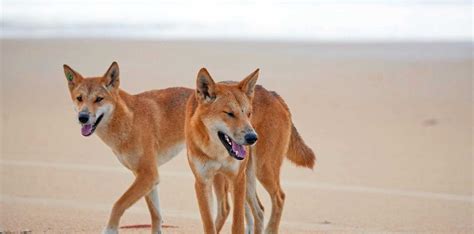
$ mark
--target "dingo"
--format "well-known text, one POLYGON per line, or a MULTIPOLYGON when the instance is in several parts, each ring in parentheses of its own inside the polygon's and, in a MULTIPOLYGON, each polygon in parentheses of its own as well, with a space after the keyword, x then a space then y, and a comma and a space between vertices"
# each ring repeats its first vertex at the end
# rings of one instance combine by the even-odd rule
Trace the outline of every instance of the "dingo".
POLYGON ((133 172, 136 178, 133 183, 114 205, 104 233, 117 233, 119 221, 125 210, 144 196, 152 218, 152 233, 161 233, 162 214, 160 210, 158 192, 159 175, 157 167, 172 159, 184 146, 184 134, 185 102, 192 93, 192 89, 182 88, 173 88, 149 91, 135 95, 131 95, 119 88, 120 79, 118 63, 114 62, 102 77, 84 78, 77 72, 71 69, 68 65, 64 65, 64 71, 66 76, 71 97, 78 115, 78 120, 81 125, 81 132, 83 136, 90 136, 95 132, 112 150, 122 164, 133 172))
POLYGON ((190 96, 186 109, 185 134, 189 164, 195 176, 195 188, 205 233, 215 233, 220 231, 229 212, 227 195, 230 185, 232 189, 234 204, 232 233, 244 233, 244 212, 247 219, 247 228, 251 228, 254 221, 250 215, 250 210, 255 220, 254 227, 255 233, 261 233, 263 228, 263 208, 256 194, 256 177, 272 197, 272 211, 270 220, 266 229, 267 233, 277 233, 284 203, 285 195, 280 186, 280 169, 285 154, 296 165, 313 168, 315 161, 315 156, 312 150, 305 144, 291 121, 291 115, 287 106, 281 98, 275 92, 271 92, 256 84, 258 77, 258 69, 240 82, 227 82, 215 83, 206 69, 204 68, 199 71, 197 78, 197 88, 194 94, 190 96), (211 190, 213 184, 218 204, 218 212, 215 223, 212 219, 211 209, 212 199, 211 190), (244 209, 245 200, 247 204, 244 209))

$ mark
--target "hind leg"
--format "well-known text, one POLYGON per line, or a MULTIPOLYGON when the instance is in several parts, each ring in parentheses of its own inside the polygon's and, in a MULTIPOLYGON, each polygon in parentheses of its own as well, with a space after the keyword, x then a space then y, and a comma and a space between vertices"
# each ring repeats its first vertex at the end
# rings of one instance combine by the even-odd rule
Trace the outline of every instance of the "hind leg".
POLYGON ((254 220, 252 215, 252 211, 248 202, 245 202, 245 222, 246 220, 245 233, 248 234, 253 234, 254 232, 253 233, 254 220))
POLYGON ((270 219, 265 230, 265 233, 278 233, 279 224, 281 219, 285 198, 285 194, 281 188, 280 184, 279 171, 279 167, 278 170, 274 170, 274 168, 268 166, 264 166, 261 171, 257 174, 259 180, 263 186, 267 191, 271 197, 272 207, 270 219))
POLYGON ((255 166, 255 170, 257 178, 269 194, 272 204, 271 215, 265 230, 265 233, 278 233, 278 230, 282 214, 285 198, 285 194, 280 185, 280 174, 281 166, 289 145, 291 125, 291 121, 288 114, 284 114, 280 113, 274 113, 275 117, 270 121, 266 121, 261 125, 257 127, 256 131, 262 136, 267 136, 259 140, 256 145, 255 166))
POLYGON ((247 194, 247 200, 245 208, 245 217, 247 222, 246 229, 246 233, 259 234, 263 233, 264 219, 264 208, 259 199, 256 193, 254 193, 251 197, 247 194))
POLYGON ((224 175, 220 174, 216 174, 218 175, 215 175, 213 184, 217 202, 217 214, 215 222, 217 233, 219 233, 223 226, 229 214, 230 210, 230 206, 228 200, 229 185, 224 175))
POLYGON ((245 211, 247 223, 246 228, 246 233, 252 233, 259 234, 263 232, 264 220, 264 208, 259 199, 257 194, 256 187, 255 161, 255 149, 252 149, 251 154, 251 158, 250 158, 247 166, 246 173, 247 177, 246 182, 247 189, 246 190, 246 202, 245 211))
MULTIPOLYGON (((273 147, 261 147, 257 149, 256 166, 256 175, 259 181, 267 191, 271 199, 272 205, 270 218, 265 229, 265 233, 278 233, 279 226, 283 210, 285 199, 285 194, 282 189, 280 183, 280 171, 284 156, 284 152, 286 151, 285 144, 281 145, 274 144, 272 145, 268 144, 264 146, 275 146, 273 147)), ((280 142, 285 142, 284 139, 280 142)))
POLYGON ((162 215, 160 207, 159 197, 158 188, 159 190, 158 184, 153 187, 153 188, 145 197, 146 202, 150 212, 152 220, 152 233, 162 233, 162 229, 161 226, 163 221, 162 220, 162 215))

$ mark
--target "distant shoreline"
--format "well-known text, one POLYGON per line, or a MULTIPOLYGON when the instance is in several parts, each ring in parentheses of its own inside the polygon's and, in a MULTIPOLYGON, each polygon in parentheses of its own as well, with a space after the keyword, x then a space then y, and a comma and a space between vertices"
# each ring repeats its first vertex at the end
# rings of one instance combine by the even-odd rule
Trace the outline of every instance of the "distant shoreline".
POLYGON ((426 60, 473 60, 472 53, 473 45, 471 41, 305 41, 291 40, 287 41, 281 40, 248 40, 226 39, 178 39, 144 38, 68 38, 0 38, 0 42, 15 43, 39 43, 45 45, 53 45, 59 43, 65 43, 70 44, 81 43, 100 44, 105 42, 120 45, 124 44, 133 45, 141 44, 145 46, 148 44, 151 46, 163 43, 179 46, 200 45, 204 46, 241 48, 239 50, 250 50, 253 48, 265 48, 270 49, 276 46, 287 51, 293 55, 303 55, 321 57, 328 59, 364 59, 373 58, 390 59, 411 61, 426 60))

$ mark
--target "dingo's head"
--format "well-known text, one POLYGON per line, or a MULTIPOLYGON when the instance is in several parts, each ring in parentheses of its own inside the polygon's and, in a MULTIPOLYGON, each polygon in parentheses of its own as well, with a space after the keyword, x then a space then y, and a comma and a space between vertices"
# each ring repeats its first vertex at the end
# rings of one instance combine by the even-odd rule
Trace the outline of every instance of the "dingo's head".
POLYGON ((114 108, 119 89, 118 89, 120 81, 119 78, 119 68, 117 63, 114 61, 107 71, 103 76, 99 77, 84 78, 82 75, 75 71, 67 65, 63 65, 71 97, 78 115, 78 120, 81 125, 81 132, 83 136, 88 136, 92 135, 101 122, 104 122, 108 119, 114 108))
POLYGON ((222 144, 231 156, 239 160, 243 160, 246 155, 245 145, 253 145, 257 140, 257 135, 250 121, 252 113, 252 100, 254 95, 254 91, 258 77, 259 68, 240 82, 227 82, 215 83, 206 69, 202 68, 199 72, 197 78, 197 82, 196 97, 199 103, 196 112, 206 127, 210 135, 210 139, 215 139, 217 144, 222 144))

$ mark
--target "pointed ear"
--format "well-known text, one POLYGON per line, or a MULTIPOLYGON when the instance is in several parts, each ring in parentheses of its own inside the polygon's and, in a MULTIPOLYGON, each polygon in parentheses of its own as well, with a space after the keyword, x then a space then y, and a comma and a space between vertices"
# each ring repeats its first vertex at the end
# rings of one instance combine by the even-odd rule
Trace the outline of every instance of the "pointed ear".
POLYGON ((77 72, 67 65, 65 64, 64 63, 63 67, 66 78, 68 82, 69 89, 71 90, 83 80, 83 77, 77 72))
POLYGON ((244 93, 246 93, 249 97, 253 97, 254 91, 259 74, 259 69, 257 69, 249 75, 243 80, 239 83, 239 86, 244 93))
POLYGON ((215 83, 206 69, 207 68, 201 68, 199 72, 198 73, 196 83, 196 97, 197 97, 199 101, 206 102, 212 102, 215 98, 215 83))
POLYGON ((111 65, 107 71, 104 75, 104 77, 103 77, 106 88, 110 90, 118 88, 120 83, 119 72, 119 68, 118 63, 114 61, 111 65))

